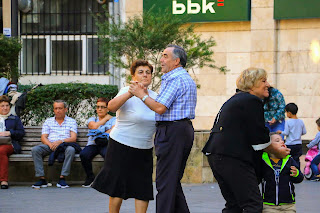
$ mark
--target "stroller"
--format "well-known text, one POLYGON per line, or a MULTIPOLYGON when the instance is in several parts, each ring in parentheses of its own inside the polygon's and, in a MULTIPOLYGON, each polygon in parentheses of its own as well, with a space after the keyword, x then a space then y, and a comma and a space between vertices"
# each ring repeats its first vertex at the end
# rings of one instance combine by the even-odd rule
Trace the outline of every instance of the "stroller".
MULTIPOLYGON (((311 168, 310 169, 311 162, 316 155, 317 155, 319 151, 317 147, 318 146, 315 146, 313 147, 307 151, 305 158, 306 164, 304 170, 304 175, 307 180, 311 180, 309 179, 313 176, 311 168)), ((319 172, 320 170, 320 163, 318 166, 319 172)))
MULTIPOLYGON (((20 117, 22 110, 25 109, 27 94, 30 91, 26 91, 22 93, 21 93, 17 91, 17 85, 11 82, 7 79, 3 77, 1 77, 0 80, 0 96, 3 95, 7 95, 10 99, 11 108, 10 110, 10 114, 16 115, 20 117)), ((43 84, 38 84, 33 87, 29 90, 31 91, 42 85, 43 84)))

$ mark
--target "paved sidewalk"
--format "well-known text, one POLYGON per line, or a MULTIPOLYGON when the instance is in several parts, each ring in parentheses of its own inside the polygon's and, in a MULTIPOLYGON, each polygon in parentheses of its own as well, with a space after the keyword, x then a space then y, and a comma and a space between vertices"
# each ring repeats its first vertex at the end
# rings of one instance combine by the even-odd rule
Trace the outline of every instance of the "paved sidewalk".
MULTIPOLYGON (((108 212, 108 197, 105 195, 90 188, 83 188, 79 186, 72 186, 66 189, 62 189, 54 187, 43 188, 39 190, 33 189, 29 186, 12 186, 7 190, 0 190, 0 213, 54 213, 58 212, 75 213, 89 213, 93 212, 98 213, 104 213, 108 212)), ((224 201, 221 195, 218 185, 215 183, 213 184, 185 184, 183 187, 191 213, 219 213, 224 205, 224 201)), ((320 197, 319 193, 320 189, 320 182, 312 182, 304 180, 301 184, 296 184, 297 204, 297 213, 315 213, 319 212, 319 205, 320 197)), ((123 202, 120 213, 134 213, 134 199, 129 199, 123 202)), ((155 201, 151 201, 147 213, 155 213, 155 201)))

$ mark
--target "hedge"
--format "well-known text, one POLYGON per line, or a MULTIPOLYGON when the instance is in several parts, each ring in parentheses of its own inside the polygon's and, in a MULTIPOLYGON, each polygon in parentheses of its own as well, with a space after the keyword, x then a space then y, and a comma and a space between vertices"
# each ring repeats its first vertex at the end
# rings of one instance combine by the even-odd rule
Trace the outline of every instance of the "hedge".
POLYGON ((68 110, 67 115, 72 118, 76 119, 79 126, 85 126, 87 119, 95 114, 95 108, 96 100, 100 97, 105 97, 111 99, 116 95, 118 91, 118 87, 114 85, 105 85, 81 83, 67 83, 65 84, 50 84, 38 87, 36 89, 30 90, 33 85, 19 85, 20 89, 29 90, 27 96, 26 107, 22 113, 21 118, 22 121, 25 126, 41 126, 46 118, 54 116, 53 109, 52 105, 54 100, 63 100, 67 102, 68 106, 68 110))

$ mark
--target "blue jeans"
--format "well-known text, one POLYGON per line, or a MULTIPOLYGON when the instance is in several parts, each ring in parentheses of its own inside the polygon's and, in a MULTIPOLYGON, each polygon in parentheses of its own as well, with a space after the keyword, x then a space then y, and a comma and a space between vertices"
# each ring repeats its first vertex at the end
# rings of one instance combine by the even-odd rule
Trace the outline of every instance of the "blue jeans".
POLYGON ((269 125, 269 123, 267 122, 265 122, 265 126, 269 128, 270 132, 277 132, 275 131, 279 130, 283 131, 285 127, 285 120, 283 119, 279 121, 278 121, 274 124, 273 125, 269 125))
MULTIPOLYGON (((45 175, 43 165, 43 157, 44 157, 52 153, 52 151, 49 147, 48 145, 42 144, 32 148, 32 150, 31 150, 34 163, 35 171, 35 176, 38 177, 44 177, 45 175)), ((74 158, 75 153, 75 149, 71 146, 68 146, 66 150, 65 151, 65 157, 62 168, 61 175, 62 176, 68 176, 70 173, 71 168, 71 164, 74 158)))
MULTIPOLYGON (((271 125, 270 126, 268 122, 265 122, 265 126, 268 127, 270 132, 276 132, 278 130, 284 131, 285 125, 285 121, 283 118, 281 121, 277 121, 275 124, 271 125)), ((284 135, 281 134, 282 139, 284 140, 284 135)))
POLYGON ((84 169, 88 178, 93 178, 94 176, 94 174, 92 168, 92 160, 95 156, 99 154, 104 158, 106 153, 107 147, 108 146, 100 147, 102 146, 92 145, 88 145, 90 146, 86 146, 80 153, 81 162, 84 169))
POLYGON ((318 154, 312 161, 310 166, 314 176, 319 175, 319 172, 318 165, 320 162, 320 154, 318 154))

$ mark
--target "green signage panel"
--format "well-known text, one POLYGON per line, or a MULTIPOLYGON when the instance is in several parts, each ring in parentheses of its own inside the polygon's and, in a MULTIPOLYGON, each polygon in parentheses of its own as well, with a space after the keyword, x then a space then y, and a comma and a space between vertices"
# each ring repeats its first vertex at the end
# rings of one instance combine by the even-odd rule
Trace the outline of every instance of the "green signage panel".
POLYGON ((191 22, 205 22, 228 21, 249 21, 250 17, 251 1, 249 0, 143 0, 143 6, 144 10, 149 10, 151 7, 154 10, 162 9, 161 10, 169 9, 173 15, 187 15, 190 19, 191 22))
POLYGON ((319 18, 320 16, 320 0, 274 0, 274 19, 289 19, 308 18, 319 18))

